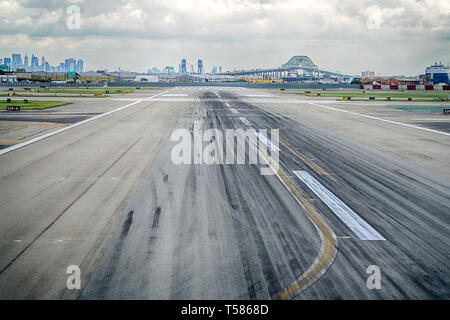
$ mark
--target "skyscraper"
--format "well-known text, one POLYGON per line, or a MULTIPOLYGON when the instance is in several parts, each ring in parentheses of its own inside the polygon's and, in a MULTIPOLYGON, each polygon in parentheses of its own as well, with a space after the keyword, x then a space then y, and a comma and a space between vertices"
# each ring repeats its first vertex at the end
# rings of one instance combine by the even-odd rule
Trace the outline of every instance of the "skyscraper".
POLYGON ((67 58, 69 59, 65 59, 64 66, 65 69, 64 72, 71 72, 75 71, 76 65, 76 60, 72 58, 67 58))
POLYGON ((31 60, 30 71, 37 71, 37 70, 39 63, 38 58, 32 54, 31 60))
POLYGON ((186 73, 187 69, 186 71, 186 59, 182 59, 181 63, 180 72, 181 73, 186 73))
POLYGON ((10 71, 11 68, 11 58, 5 57, 3 60, 4 66, 5 64, 10 71))
POLYGON ((83 60, 79 59, 77 62, 76 67, 76 72, 80 72, 79 73, 83 72, 84 64, 83 60))
POLYGON ((21 67, 22 63, 21 54, 12 54, 12 70, 15 71, 16 69, 21 67))
POLYGON ((219 69, 219 73, 222 73, 222 66, 220 64, 219 69))
POLYGON ((23 67, 24 67, 27 72, 28 70, 28 62, 29 64, 27 53, 24 58, 24 63, 23 67))
POLYGON ((200 58, 198 61, 198 73, 201 74, 203 73, 203 62, 200 58))
POLYGON ((44 56, 42 56, 41 60, 41 64, 42 65, 38 66, 38 71, 49 71, 46 68, 46 67, 48 64, 47 65, 46 60, 44 56))

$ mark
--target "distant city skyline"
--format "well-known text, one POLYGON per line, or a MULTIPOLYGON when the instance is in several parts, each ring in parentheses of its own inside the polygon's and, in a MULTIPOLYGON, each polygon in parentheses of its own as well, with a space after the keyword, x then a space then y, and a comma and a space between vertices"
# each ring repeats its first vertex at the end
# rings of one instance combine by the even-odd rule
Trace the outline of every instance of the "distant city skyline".
MULTIPOLYGON (((154 74, 163 73, 167 72, 164 65, 160 66, 145 66, 136 70, 131 69, 127 70, 119 66, 115 68, 110 69, 99 66, 94 66, 88 69, 84 68, 84 59, 66 58, 63 61, 56 65, 51 65, 46 57, 42 56, 40 64, 38 56, 33 53, 32 54, 30 59, 26 52, 22 61, 22 53, 12 53, 10 57, 0 58, 0 65, 5 64, 9 66, 9 71, 15 71, 18 69, 24 69, 28 72, 36 72, 40 71, 49 72, 89 72, 103 71, 112 72, 128 72, 154 74)), ((209 71, 205 71, 203 59, 196 59, 190 60, 183 58, 179 64, 178 62, 178 73, 195 73, 200 74, 205 72, 210 73, 220 73, 230 71, 241 70, 236 68, 230 69, 223 69, 222 65, 218 64, 210 66, 209 71), (197 62, 197 69, 194 71, 194 60, 197 62), (190 66, 189 70, 186 66, 190 66)), ((393 74, 387 75, 372 71, 361 71, 353 75, 356 77, 375 77, 375 75, 380 76, 411 76, 416 77, 420 74, 393 74)), ((172 63, 170 66, 177 65, 172 63)))
POLYGON ((62 62, 56 65, 51 65, 49 61, 43 55, 39 64, 39 58, 33 52, 29 61, 28 53, 26 53, 22 61, 22 53, 12 53, 11 57, 6 57, 0 58, 0 65, 5 65, 9 71, 17 71, 18 69, 22 69, 28 72, 35 72, 39 71, 50 72, 84 72, 84 61, 81 59, 67 58, 62 62))

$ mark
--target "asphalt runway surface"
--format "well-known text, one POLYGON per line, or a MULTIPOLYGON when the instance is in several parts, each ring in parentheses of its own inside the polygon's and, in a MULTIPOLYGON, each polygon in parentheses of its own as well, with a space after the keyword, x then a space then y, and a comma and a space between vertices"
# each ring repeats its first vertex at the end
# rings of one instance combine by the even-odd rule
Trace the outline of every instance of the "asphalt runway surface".
MULTIPOLYGON (((153 97, 143 92, 125 99, 141 101, 124 109, 0 156, 1 167, 0 230, 2 237, 0 248, 0 299, 42 298, 85 299, 449 299, 450 217, 450 184, 447 172, 450 143, 445 134, 388 123, 322 108, 308 102, 259 90, 243 90, 219 88, 176 88, 153 97), (200 125, 201 130, 216 129, 222 132, 227 129, 279 130, 280 144, 260 155, 259 164, 175 164, 170 156, 178 142, 169 138, 175 129, 186 129, 194 136, 200 125), (82 272, 82 290, 67 290, 68 265, 79 265, 82 272), (367 267, 377 265, 381 272, 381 289, 369 289, 367 267), (404 157, 364 141, 368 138, 381 145, 398 143, 411 152, 404 157), (261 175, 261 168, 268 168, 269 154, 279 150, 279 169, 276 174, 261 175), (427 140, 434 165, 423 166, 419 148, 427 140), (412 147, 395 138, 407 135, 412 147), (387 132, 393 138, 392 142, 380 137, 387 132)), ((340 107, 329 100, 324 106, 340 107)), ((395 110, 402 117, 407 113, 395 110)))
POLYGON ((442 131, 450 133, 450 122, 445 122, 441 123, 439 122, 431 123, 427 122, 425 123, 419 122, 416 124, 423 126, 433 129, 442 131))

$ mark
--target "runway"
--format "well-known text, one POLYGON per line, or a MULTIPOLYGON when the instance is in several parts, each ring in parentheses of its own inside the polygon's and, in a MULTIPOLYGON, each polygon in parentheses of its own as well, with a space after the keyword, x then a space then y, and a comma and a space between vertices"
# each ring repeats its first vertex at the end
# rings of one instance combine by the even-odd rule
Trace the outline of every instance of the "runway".
MULTIPOLYGON (((450 213, 450 144, 445 121, 434 127, 424 120, 416 121, 409 112, 353 103, 341 104, 331 100, 315 101, 267 90, 182 87, 165 91, 145 92, 88 103, 96 106, 95 113, 75 121, 91 120, 14 150, 0 156, 0 235, 0 299, 397 299, 449 299, 450 213), (195 123, 203 129, 279 130, 279 145, 261 138, 265 145, 279 151, 279 169, 273 175, 261 175, 261 169, 271 163, 268 154, 262 154, 260 164, 175 164, 170 156, 177 142, 169 138, 175 129, 187 129, 195 135, 195 123), (79 265, 82 272, 82 290, 69 290, 66 285, 68 265, 79 265), (381 289, 367 288, 367 268, 374 265, 381 269, 381 289)), ((437 115, 428 114, 420 118, 442 119, 437 115)), ((80 114, 76 109, 73 105, 68 111, 80 114)))

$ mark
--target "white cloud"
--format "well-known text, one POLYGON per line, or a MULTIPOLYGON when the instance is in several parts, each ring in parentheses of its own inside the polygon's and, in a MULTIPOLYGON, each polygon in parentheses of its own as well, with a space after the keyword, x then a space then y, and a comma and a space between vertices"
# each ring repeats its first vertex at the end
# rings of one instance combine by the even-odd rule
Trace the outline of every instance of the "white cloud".
POLYGON ((22 18, 20 18, 14 21, 15 25, 19 27, 32 27, 33 25, 33 21, 31 17, 30 16, 26 16, 22 18))
POLYGON ((61 21, 63 17, 63 12, 60 8, 59 10, 53 11, 44 12, 40 15, 37 16, 35 21, 36 25, 37 28, 42 27, 49 25, 54 25, 61 21))

